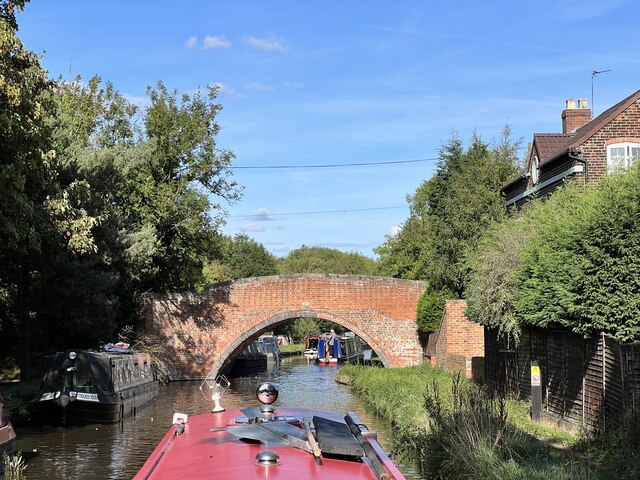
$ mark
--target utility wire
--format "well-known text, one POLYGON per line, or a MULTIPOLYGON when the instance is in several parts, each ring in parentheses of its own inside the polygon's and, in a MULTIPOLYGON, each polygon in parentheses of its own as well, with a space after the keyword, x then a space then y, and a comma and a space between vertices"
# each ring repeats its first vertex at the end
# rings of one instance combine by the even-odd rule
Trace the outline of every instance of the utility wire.
POLYGON ((322 211, 297 212, 283 213, 259 213, 239 215, 230 215, 229 218, 258 218, 263 217, 268 219, 269 217, 282 216, 305 215, 324 214, 343 213, 369 211, 375 211, 395 209, 408 208, 408 205, 404 206, 380 207, 354 209, 330 210, 322 211))
POLYGON ((365 166, 390 165, 395 164, 402 164, 435 161, 439 161, 439 158, 425 158, 421 159, 379 162, 364 162, 340 164, 326 164, 304 165, 280 165, 250 166, 233 166, 232 169, 282 169, 305 168, 333 168, 342 167, 365 166))

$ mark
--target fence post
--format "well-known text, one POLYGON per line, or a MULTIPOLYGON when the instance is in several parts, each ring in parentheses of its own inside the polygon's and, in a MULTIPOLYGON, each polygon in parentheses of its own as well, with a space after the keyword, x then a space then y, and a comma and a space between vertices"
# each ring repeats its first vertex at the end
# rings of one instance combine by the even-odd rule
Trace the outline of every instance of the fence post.
POLYGON ((535 421, 541 421, 542 417, 541 415, 542 403, 541 374, 540 366, 538 360, 531 360, 531 418, 535 421))
POLYGON ((607 354, 605 333, 601 331, 602 353, 602 430, 606 431, 607 418, 606 417, 607 404, 606 381, 606 372, 607 354))

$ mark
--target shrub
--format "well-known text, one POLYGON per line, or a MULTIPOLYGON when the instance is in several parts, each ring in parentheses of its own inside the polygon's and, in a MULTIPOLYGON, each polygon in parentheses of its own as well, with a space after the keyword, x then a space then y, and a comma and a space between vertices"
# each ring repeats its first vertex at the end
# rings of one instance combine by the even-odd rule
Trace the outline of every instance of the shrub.
POLYGON ((419 330, 426 333, 430 333, 433 332, 439 328, 447 296, 445 292, 431 291, 427 290, 420 296, 417 307, 417 322, 419 330))

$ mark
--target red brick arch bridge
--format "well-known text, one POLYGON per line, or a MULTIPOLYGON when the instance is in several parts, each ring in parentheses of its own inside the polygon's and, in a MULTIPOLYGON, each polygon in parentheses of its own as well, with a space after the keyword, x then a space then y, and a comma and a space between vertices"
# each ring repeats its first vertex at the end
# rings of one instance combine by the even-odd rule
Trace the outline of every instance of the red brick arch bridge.
POLYGON ((154 341, 166 347, 165 353, 172 367, 174 379, 197 379, 209 374, 226 371, 240 352, 263 332, 271 330, 279 324, 299 318, 310 317, 332 321, 352 331, 373 348, 385 366, 398 367, 420 364, 422 355, 416 324, 416 310, 418 299, 426 286, 423 282, 368 276, 311 274, 299 274, 250 278, 216 285, 202 294, 187 293, 149 296, 143 303, 143 320, 140 330, 154 341))

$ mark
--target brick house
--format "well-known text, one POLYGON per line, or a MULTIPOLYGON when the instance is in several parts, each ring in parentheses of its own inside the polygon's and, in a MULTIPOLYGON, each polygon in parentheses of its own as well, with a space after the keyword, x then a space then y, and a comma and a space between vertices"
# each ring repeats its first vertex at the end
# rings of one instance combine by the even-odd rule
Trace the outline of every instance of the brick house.
POLYGON ((535 198, 543 198, 571 179, 589 183, 596 182, 611 172, 626 169, 633 160, 640 156, 640 89, 592 120, 591 111, 587 106, 587 101, 570 99, 566 101, 566 108, 562 113, 562 133, 536 133, 524 169, 500 190, 505 197, 507 208, 518 208, 535 198))

